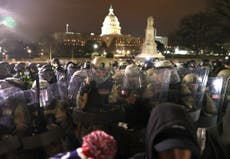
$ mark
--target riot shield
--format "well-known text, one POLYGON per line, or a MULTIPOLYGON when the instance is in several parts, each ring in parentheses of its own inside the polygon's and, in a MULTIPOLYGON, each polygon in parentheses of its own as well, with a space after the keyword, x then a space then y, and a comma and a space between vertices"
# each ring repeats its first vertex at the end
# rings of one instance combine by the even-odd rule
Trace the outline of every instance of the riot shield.
POLYGON ((33 121, 32 124, 31 134, 28 136, 22 139, 23 148, 26 150, 30 150, 32 149, 39 148, 47 146, 50 146, 51 143, 56 143, 60 141, 61 137, 63 137, 65 134, 62 127, 60 126, 61 124, 67 117, 66 109, 64 108, 66 105, 61 102, 62 100, 61 96, 59 93, 59 88, 58 83, 56 83, 48 85, 44 81, 40 81, 38 87, 28 90, 24 91, 24 96, 26 97, 27 101, 27 105, 30 109, 30 113, 33 114, 33 115, 31 119, 33 121))
POLYGON ((4 80, 0 80, 0 100, 3 100, 7 98, 12 95, 16 94, 17 92, 21 91, 21 89, 17 87, 14 86, 8 82, 4 80))
POLYGON ((32 99, 31 104, 33 104, 40 103, 40 107, 44 107, 43 108, 51 106, 51 104, 55 99, 59 99, 60 100, 65 97, 60 97, 64 94, 59 94, 60 89, 60 85, 59 87, 58 83, 54 83, 54 84, 40 86, 40 88, 38 92, 36 89, 32 89, 29 91, 27 91, 28 95, 29 93, 32 99), (39 96, 39 102, 38 100, 37 96, 39 96), (39 95, 36 94, 39 93, 39 95))
POLYGON ((166 69, 149 69, 146 73, 146 86, 143 94, 143 98, 150 101, 150 106, 153 106, 159 103, 166 101, 167 99, 169 85, 171 73, 171 71, 172 70, 164 68, 166 69))
POLYGON ((24 95, 24 91, 12 85, 6 81, 1 81, 0 84, 1 89, 0 90, 0 126, 1 128, 0 133, 3 134, 7 133, 10 134, 13 132, 22 132, 26 130, 29 126, 30 115, 27 108, 26 107, 26 99, 24 95))
POLYGON ((119 103, 121 92, 122 94, 121 88, 123 88, 123 82, 124 74, 124 70, 117 70, 112 77, 113 83, 113 85, 110 92, 109 97, 109 102, 110 104, 119 103))
POLYGON ((30 110, 31 110, 33 114, 36 114, 33 119, 34 121, 34 125, 33 125, 35 133, 39 133, 47 130, 47 127, 51 124, 56 124, 67 118, 66 111, 66 106, 63 102, 58 91, 59 88, 57 83, 46 85, 48 84, 41 81, 39 83, 40 87, 26 91, 25 93, 27 97, 28 101, 27 105, 30 106, 30 110))
POLYGON ((182 69, 184 70, 180 70, 179 74, 181 78, 181 82, 179 96, 178 95, 180 104, 184 105, 187 110, 191 116, 194 121, 197 121, 199 118, 200 113, 202 105, 204 95, 207 82, 208 78, 208 71, 203 69, 194 69, 190 70, 182 69))
POLYGON ((64 80, 60 80, 57 82, 58 92, 59 99, 65 102, 67 101, 68 97, 68 90, 67 86, 68 88, 67 81, 63 79, 64 80))
MULTIPOLYGON (((126 100, 128 104, 134 104, 136 100, 142 98, 142 96, 144 88, 145 77, 143 73, 138 70, 140 69, 136 66, 132 66, 137 68, 132 69, 134 68, 128 69, 126 67, 126 70, 124 74, 122 83, 121 85, 120 96, 126 100)), ((129 67, 128 65, 127 67, 129 67)))
MULTIPOLYGON (((222 77, 209 77, 207 84, 206 91, 208 91, 208 93, 210 97, 214 102, 217 110, 219 110, 221 102, 221 96, 223 95, 221 95, 224 82, 224 78, 222 77)), ((216 111, 215 115, 217 113, 216 111)))
POLYGON ((218 113, 220 110, 222 97, 221 97, 223 92, 222 91, 223 86, 224 82, 224 78, 222 77, 209 77, 207 83, 206 89, 205 89, 201 112, 200 117, 197 123, 198 125, 198 127, 202 127, 206 128, 208 127, 215 126, 217 123, 217 119, 218 113))
POLYGON ((219 132, 223 137, 224 141, 223 139, 224 145, 229 145, 230 141, 230 134, 229 136, 230 132, 229 126, 230 116, 230 78, 229 76, 226 80, 225 85, 223 99, 222 107, 218 117, 219 117, 218 124, 219 128, 219 132))
POLYGON ((5 81, 4 82, 0 82, 0 88, 1 86, 0 93, 0 156, 4 154, 9 153, 16 150, 21 147, 21 143, 19 137, 17 136, 23 136, 30 126, 30 115, 27 109, 25 99, 22 90, 18 88, 11 85, 5 81))
POLYGON ((81 85, 81 84, 84 80, 89 74, 90 72, 87 70, 80 70, 73 73, 73 74, 70 79, 67 90, 68 98, 70 106, 71 107, 75 107, 76 105, 76 100, 77 94, 81 85))
POLYGON ((224 112, 229 103, 230 99, 230 77, 226 78, 224 78, 223 89, 222 98, 220 106, 221 104, 221 110, 224 112))

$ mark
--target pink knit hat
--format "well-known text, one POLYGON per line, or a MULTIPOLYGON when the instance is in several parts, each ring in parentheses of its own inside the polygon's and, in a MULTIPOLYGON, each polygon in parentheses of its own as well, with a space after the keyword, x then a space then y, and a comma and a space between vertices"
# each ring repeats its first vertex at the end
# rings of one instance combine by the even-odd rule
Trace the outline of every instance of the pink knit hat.
POLYGON ((114 158, 117 151, 117 144, 115 139, 110 135, 100 130, 96 130, 87 135, 83 137, 82 149, 82 153, 86 156, 91 159, 112 159, 114 158))

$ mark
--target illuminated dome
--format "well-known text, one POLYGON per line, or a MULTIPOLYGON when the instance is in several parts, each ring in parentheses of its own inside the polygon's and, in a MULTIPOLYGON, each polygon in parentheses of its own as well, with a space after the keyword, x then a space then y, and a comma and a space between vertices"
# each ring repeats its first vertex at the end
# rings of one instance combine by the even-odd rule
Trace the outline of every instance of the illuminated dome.
POLYGON ((115 15, 113 11, 112 5, 111 7, 110 5, 109 14, 105 17, 101 31, 102 31, 101 36, 106 35, 118 35, 116 34, 120 35, 121 33, 121 29, 120 24, 117 17, 115 15))

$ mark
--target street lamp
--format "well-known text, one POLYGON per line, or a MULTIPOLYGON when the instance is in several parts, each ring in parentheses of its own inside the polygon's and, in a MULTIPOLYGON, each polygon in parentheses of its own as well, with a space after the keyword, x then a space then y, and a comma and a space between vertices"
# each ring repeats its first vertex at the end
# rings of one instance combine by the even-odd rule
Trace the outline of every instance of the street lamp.
POLYGON ((98 44, 94 44, 93 46, 94 50, 98 49, 98 44))
POLYGON ((31 55, 32 51, 31 49, 27 49, 27 53, 29 54, 29 58, 31 59, 31 55))
POLYGON ((2 52, 2 58, 5 62, 6 60, 7 62, 8 56, 6 52, 2 52))

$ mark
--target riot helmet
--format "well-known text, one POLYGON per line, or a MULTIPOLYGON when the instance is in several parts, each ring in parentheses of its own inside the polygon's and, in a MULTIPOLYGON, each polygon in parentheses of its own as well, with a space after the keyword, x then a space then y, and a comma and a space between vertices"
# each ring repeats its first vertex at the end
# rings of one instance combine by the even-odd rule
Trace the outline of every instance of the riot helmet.
POLYGON ((205 59, 203 59, 200 64, 200 67, 205 69, 209 69, 207 70, 211 69, 212 65, 211 65, 209 60, 205 59))
POLYGON ((205 74, 202 76, 196 72, 191 72, 186 74, 185 74, 181 81, 180 97, 181 103, 182 104, 185 106, 190 115, 194 121, 195 123, 199 119, 200 113, 202 107, 202 103, 205 89, 207 81, 207 75, 205 71, 205 74))
POLYGON ((39 72, 40 77, 45 80, 49 82, 50 83, 56 83, 56 77, 51 65, 49 64, 42 66, 39 72))
POLYGON ((29 63, 28 66, 30 70, 31 73, 34 74, 38 73, 38 66, 37 68, 36 64, 32 63, 29 63))
POLYGON ((13 75, 17 72, 14 70, 15 64, 13 63, 11 63, 9 67, 10 67, 10 74, 13 75))
POLYGON ((116 60, 112 62, 112 66, 113 68, 117 68, 119 64, 118 63, 116 60))
POLYGON ((146 61, 145 61, 143 66, 142 67, 143 70, 147 70, 153 68, 154 66, 153 62, 150 60, 146 61))
POLYGON ((224 69, 220 71, 217 75, 219 77, 228 78, 230 75, 230 69, 224 69))
POLYGON ((90 69, 90 63, 91 62, 87 61, 85 63, 84 61, 83 68, 84 69, 90 69))
POLYGON ((211 62, 213 63, 212 64, 213 68, 222 67, 222 62, 219 60, 215 60, 211 62))
POLYGON ((57 68, 61 66, 60 60, 57 58, 53 58, 51 61, 51 65, 55 68, 57 68))
POLYGON ((155 64, 155 68, 158 69, 170 69, 171 71, 170 84, 176 84, 180 82, 180 78, 178 73, 176 69, 176 63, 175 65, 172 61, 168 60, 163 60, 161 61, 157 61, 155 64))
POLYGON ((18 73, 23 72, 25 68, 26 64, 22 62, 20 62, 16 64, 14 68, 14 70, 18 73))
POLYGON ((0 62, 0 79, 3 79, 7 77, 10 77, 10 66, 8 62, 2 61, 4 62, 0 62))
POLYGON ((163 101, 166 101, 167 99, 167 97, 169 85, 171 73, 170 69, 158 69, 152 68, 146 71, 146 75, 145 80, 146 78, 146 84, 145 89, 143 95, 143 97, 149 100, 150 100, 151 103, 155 103, 154 105, 163 101))
POLYGON ((100 56, 96 57, 92 60, 91 64, 92 66, 93 67, 97 69, 110 69, 111 67, 109 60, 107 58, 100 56))
POLYGON ((119 68, 120 70, 124 70, 128 64, 126 61, 123 61, 119 63, 119 68))
POLYGON ((198 86, 199 76, 196 74, 193 73, 185 75, 183 79, 182 80, 181 87, 182 85, 181 92, 184 95, 191 95, 193 93, 197 92, 198 86))
POLYGON ((126 93, 127 94, 133 94, 133 96, 139 96, 141 92, 142 91, 140 91, 143 86, 143 79, 141 75, 141 73, 139 67, 135 64, 131 64, 129 65, 125 68, 124 75, 123 84, 122 95, 126 93))
POLYGON ((184 63, 184 68, 193 69, 197 67, 196 65, 196 61, 195 60, 191 60, 184 63))
POLYGON ((168 60, 164 60, 160 61, 155 62, 155 64, 154 64, 156 68, 170 68, 175 67, 175 64, 171 62, 173 61, 168 60))
POLYGON ((111 65, 109 59, 108 59, 104 57, 98 56, 99 57, 96 57, 92 60, 91 64, 91 68, 93 75, 93 79, 98 83, 102 83, 110 77, 111 77, 111 65))

